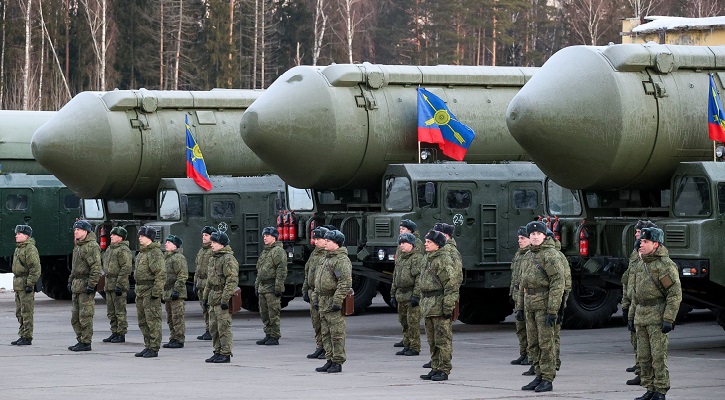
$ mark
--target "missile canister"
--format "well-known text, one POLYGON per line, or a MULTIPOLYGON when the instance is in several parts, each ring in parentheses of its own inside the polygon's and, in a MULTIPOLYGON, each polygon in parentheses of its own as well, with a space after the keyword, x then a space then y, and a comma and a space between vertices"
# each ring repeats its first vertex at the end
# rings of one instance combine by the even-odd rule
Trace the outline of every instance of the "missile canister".
POLYGON ((528 160, 526 154, 510 135, 505 125, 505 111, 511 99, 537 69, 517 67, 413 66, 376 65, 365 63, 360 65, 338 64, 322 68, 306 66, 292 68, 277 79, 248 109, 242 118, 241 131, 245 143, 286 182, 296 187, 327 189, 373 187, 377 186, 388 164, 418 162, 417 125, 417 87, 424 87, 443 99, 457 119, 473 129, 477 133, 463 161, 471 163, 485 163, 509 160, 528 160))
POLYGON ((667 187, 672 174, 679 162, 713 160, 713 145, 708 136, 707 120, 709 73, 714 73, 716 83, 721 89, 725 76, 725 47, 662 45, 651 43, 612 45, 603 47, 577 46, 563 49, 553 55, 512 100, 507 111, 507 124, 511 133, 546 175, 562 186, 572 189, 658 189, 667 187))
POLYGON ((202 152, 209 174, 243 176, 264 174, 272 172, 241 140, 239 129, 242 113, 259 95, 262 91, 246 90, 175 91, 151 91, 143 89, 103 92, 83 92, 74 97, 51 119, 36 131, 32 139, 32 151, 37 160, 82 198, 111 198, 154 197, 160 178, 186 177, 186 143, 185 116, 189 119, 190 130, 202 152))
POLYGON ((31 149, 31 138, 36 129, 56 114, 54 111, 22 111, 0 110, 0 172, 5 173, 48 174, 48 171, 37 162, 33 156, 31 149))

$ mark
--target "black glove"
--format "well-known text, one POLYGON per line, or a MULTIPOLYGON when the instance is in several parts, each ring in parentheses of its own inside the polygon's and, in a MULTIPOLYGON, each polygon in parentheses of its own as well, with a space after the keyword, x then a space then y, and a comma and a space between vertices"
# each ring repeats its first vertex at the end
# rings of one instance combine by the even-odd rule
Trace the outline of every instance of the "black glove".
POLYGON ((629 319, 627 322, 627 326, 629 331, 631 332, 635 332, 636 331, 633 319, 629 319))
POLYGON ((562 324, 563 322, 563 315, 557 315, 557 318, 556 323, 558 324, 562 324))
POLYGON ((556 324, 557 316, 556 314, 547 314, 547 317, 546 315, 545 320, 546 324, 550 327, 552 327, 556 324))
POLYGON ((623 308, 622 311, 622 318, 625 323, 629 322, 628 321, 628 308, 623 308))
POLYGON ((67 287, 68 291, 72 293, 72 284, 70 283, 68 283, 67 287))
POLYGON ((523 310, 517 310, 515 313, 515 319, 520 322, 522 322, 525 320, 524 315, 524 314, 523 310))
POLYGON ((193 287, 193 293, 198 296, 198 288, 196 284, 194 284, 193 287))
POLYGON ((256 286, 255 289, 255 296, 259 297, 259 290, 256 286))
POLYGON ((89 285, 87 285, 85 289, 86 294, 91 295, 89 294, 95 293, 95 288, 94 288, 89 285))
POLYGON ((33 290, 34 289, 30 286, 25 286, 24 290, 26 294, 27 293, 31 293, 33 290))
POLYGON ((115 295, 120 296, 123 294, 123 289, 119 287, 116 287, 114 291, 115 295))
POLYGON ((662 333, 668 333, 674 329, 674 324, 670 322, 666 321, 663 321, 662 323, 662 327, 661 329, 662 333))
POLYGON ((229 308, 229 306, 227 302, 223 301, 220 304, 220 308, 223 310, 228 310, 229 308))
POLYGON ((333 304, 331 308, 331 311, 336 312, 336 311, 340 311, 341 310, 341 306, 334 304, 333 304))
POLYGON ((179 298, 179 294, 178 292, 174 290, 171 295, 171 300, 178 300, 179 298))
POLYGON ((302 295, 304 301, 308 303, 310 303, 310 301, 309 294, 307 293, 303 293, 303 297, 302 295))
POLYGON ((275 291, 274 294, 277 297, 282 297, 283 293, 278 291, 275 291))
POLYGON ((417 297, 413 296, 410 301, 411 307, 418 307, 420 299, 417 297))
POLYGON ((313 306, 315 310, 319 310, 319 305, 318 303, 314 303, 313 306))
POLYGON ((513 300, 513 296, 509 296, 509 302, 511 306, 515 307, 516 305, 516 303, 514 299, 513 300))
POLYGON ((202 305, 202 308, 205 310, 207 310, 209 306, 207 301, 204 301, 202 305))
POLYGON ((398 303, 394 296, 392 297, 390 301, 392 307, 396 309, 397 311, 398 307, 398 303))

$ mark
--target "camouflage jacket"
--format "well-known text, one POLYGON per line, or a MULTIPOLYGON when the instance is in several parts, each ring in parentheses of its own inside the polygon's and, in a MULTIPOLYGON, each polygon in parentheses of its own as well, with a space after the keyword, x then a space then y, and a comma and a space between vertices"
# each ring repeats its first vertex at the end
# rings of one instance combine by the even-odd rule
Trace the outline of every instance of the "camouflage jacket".
POLYGON ((448 315, 452 315, 454 310, 459 288, 455 276, 455 265, 449 254, 443 247, 431 253, 427 253, 424 261, 424 265, 418 280, 421 293, 421 316, 426 317, 434 317, 448 315))
POLYGON ((342 307, 342 303, 352 287, 352 266, 348 256, 348 252, 346 247, 341 247, 335 250, 327 252, 322 263, 317 269, 315 279, 315 288, 313 293, 312 304, 318 303, 320 312, 326 312, 331 311, 332 306, 335 305, 342 307))
POLYGON ((521 277, 518 302, 516 306, 516 310, 537 311, 545 310, 548 314, 558 314, 562 301, 566 285, 565 270, 569 268, 560 251, 556 250, 556 243, 551 237, 547 237, 541 245, 536 246, 532 245, 521 266, 521 277))
POLYGON ((238 275, 239 273, 239 265, 230 246, 228 245, 213 253, 209 264, 207 284, 204 291, 203 300, 210 306, 217 306, 223 301, 229 301, 239 283, 238 275))
POLYGON ((171 300, 172 293, 175 291, 179 294, 179 299, 187 299, 186 282, 188 279, 188 268, 186 259, 180 248, 176 250, 171 252, 166 252, 164 257, 165 263, 166 278, 165 280, 163 297, 165 301, 171 300))
POLYGON ((325 258, 327 252, 322 246, 322 248, 316 246, 305 265, 304 274, 304 280, 302 288, 302 293, 307 293, 311 296, 309 292, 314 291, 315 285, 315 279, 317 268, 321 265, 325 258))
POLYGON ((658 325, 663 321, 674 322, 682 299, 682 293, 678 270, 675 264, 668 256, 668 250, 661 244, 654 253, 641 256, 641 261, 632 272, 629 283, 632 302, 630 308, 629 319, 634 319, 635 325, 658 325))
POLYGON ((89 232, 84 240, 76 240, 73 251, 72 264, 72 268, 69 280, 71 284, 71 291, 76 294, 85 293, 86 285, 95 288, 99 281, 101 270, 101 263, 100 248, 96 240, 96 236, 93 232, 89 232))
POLYGON ((457 248, 457 244, 454 238, 449 238, 443 248, 443 250, 448 252, 449 255, 453 262, 453 275, 454 281, 459 288, 463 281, 463 267, 461 254, 457 248))
MULTIPOLYGON (((415 252, 417 252, 423 255, 425 254, 425 250, 424 245, 422 241, 418 232, 417 231, 412 233, 412 234, 415 238, 415 244, 413 250, 415 252)), ((396 250, 395 258, 398 259, 402 252, 399 246, 396 250)))
POLYGON ((511 281, 510 285, 509 296, 513 297, 514 302, 518 302, 520 279, 521 281, 521 268, 525 258, 528 256, 529 248, 531 246, 526 246, 528 247, 518 249, 511 262, 511 281))
POLYGON ((13 258, 12 267, 12 271, 14 275, 13 282, 13 291, 18 292, 23 291, 27 285, 34 288, 41 274, 41 267, 38 250, 35 245, 35 241, 32 237, 28 237, 24 242, 16 243, 16 247, 13 258))
POLYGON ((622 287, 622 297, 621 306, 623 310, 630 308, 631 302, 631 296, 629 284, 630 273, 635 269, 637 263, 641 261, 639 254, 636 249, 632 251, 629 257, 629 262, 628 267, 623 274, 621 279, 622 287))
POLYGON ((395 261, 395 265, 391 287, 391 295, 399 302, 409 302, 413 296, 420 300, 421 296, 418 280, 425 257, 425 256, 414 249, 409 252, 401 252, 395 261))
POLYGON ((195 266, 194 283, 199 293, 202 293, 207 281, 208 275, 208 269, 213 252, 211 248, 211 243, 206 244, 202 244, 202 246, 199 250, 196 256, 195 262, 195 266))
POLYGON ((164 257, 160 249, 160 243, 155 241, 140 249, 136 257, 134 277, 135 279, 135 291, 137 296, 142 297, 150 296, 151 297, 162 298, 165 275, 165 268, 164 257))
POLYGON ((255 288, 258 293, 263 293, 284 292, 284 284, 287 277, 287 255, 283 247, 282 242, 277 241, 270 245, 265 245, 264 249, 261 254, 257 262, 257 275, 255 283, 255 288))
POLYGON ((129 291, 129 277, 133 268, 132 255, 128 241, 122 241, 118 243, 112 243, 104 253, 103 258, 103 262, 105 273, 105 283, 106 291, 113 291, 118 287, 125 291, 129 291))

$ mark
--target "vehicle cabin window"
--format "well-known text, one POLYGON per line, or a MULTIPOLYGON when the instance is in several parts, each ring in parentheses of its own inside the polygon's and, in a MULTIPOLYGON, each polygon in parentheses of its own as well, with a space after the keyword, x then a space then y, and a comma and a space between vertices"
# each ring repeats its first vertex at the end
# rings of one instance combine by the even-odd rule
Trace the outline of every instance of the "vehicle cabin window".
POLYGON ((718 209, 719 214, 724 214, 725 212, 725 183, 719 183, 717 188, 718 192, 717 194, 718 196, 718 209))
POLYGON ((437 189, 435 183, 428 183, 425 182, 417 184, 417 194, 418 206, 421 208, 428 207, 433 208, 437 208, 437 189), (430 184, 433 188, 433 194, 431 203, 426 198, 426 186, 430 184))
POLYGON ((582 214, 582 206, 580 197, 578 191, 566 189, 560 186, 548 178, 547 183, 547 188, 548 212, 551 215, 566 215, 577 216, 582 214))
POLYGON ((230 200, 217 200, 211 202, 211 214, 212 218, 233 218, 236 212, 235 208, 235 203, 230 200))
POLYGON ((159 193, 159 215, 161 220, 179 220, 180 216, 180 205, 178 193, 174 190, 161 190, 159 193))
POLYGON ((681 176, 675 178, 674 187, 674 212, 676 216, 705 216, 711 214, 711 206, 708 180, 704 177, 692 176, 681 176))
POLYGON ((203 218, 204 216, 203 197, 196 195, 187 195, 187 216, 190 218, 203 218))
POLYGON ((22 211, 28 209, 28 195, 23 195, 9 194, 6 198, 6 209, 16 211, 22 211))
POLYGON ((98 199, 83 199, 83 214, 86 219, 103 219, 105 214, 102 200, 98 199))
POLYGON ((471 204, 472 194, 471 190, 449 190, 446 194, 446 206, 451 209, 465 209, 469 208, 471 204))
POLYGON ((514 189, 513 194, 513 204, 515 209, 535 209, 539 204, 539 195, 538 191, 531 189, 514 189))
POLYGON ((393 177, 395 176, 386 178, 385 185, 385 209, 388 211, 408 211, 412 209, 412 202, 411 185, 410 180, 406 177, 393 177))
POLYGON ((300 189, 289 186, 287 186, 287 193, 289 201, 289 208, 292 210, 300 210, 309 211, 314 209, 314 205, 312 193, 311 189, 300 189))
POLYGON ((64 197, 64 207, 69 210, 74 209, 78 209, 80 206, 80 198, 72 194, 66 194, 64 197))

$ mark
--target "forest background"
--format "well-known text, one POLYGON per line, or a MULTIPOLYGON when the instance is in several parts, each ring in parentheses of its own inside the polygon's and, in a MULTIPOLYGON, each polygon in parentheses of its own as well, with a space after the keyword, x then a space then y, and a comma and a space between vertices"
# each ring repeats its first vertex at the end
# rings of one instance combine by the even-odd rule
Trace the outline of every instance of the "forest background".
POLYGON ((214 88, 264 88, 292 66, 367 62, 384 64, 429 65, 447 64, 458 65, 540 66, 559 49, 573 45, 600 45, 620 42, 621 19, 656 15, 703 17, 721 15, 725 9, 724 0, 0 0, 1 13, 0 72, 0 109, 57 110, 80 91, 121 89, 206 90, 214 88))

